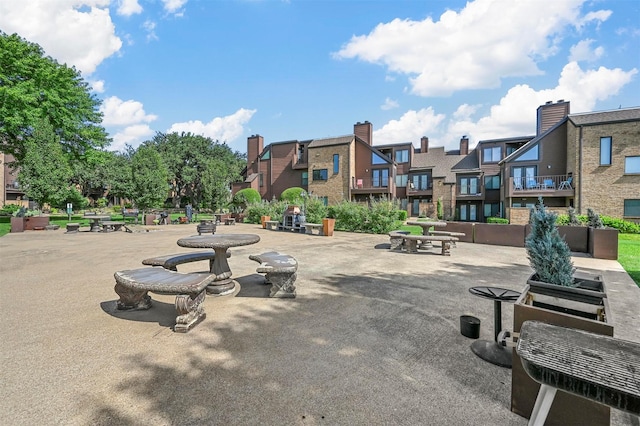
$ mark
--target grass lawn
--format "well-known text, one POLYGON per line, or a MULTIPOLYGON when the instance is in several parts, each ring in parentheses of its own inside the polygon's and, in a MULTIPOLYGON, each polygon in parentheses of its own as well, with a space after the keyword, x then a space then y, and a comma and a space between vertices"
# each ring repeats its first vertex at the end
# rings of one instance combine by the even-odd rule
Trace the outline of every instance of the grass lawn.
POLYGON ((639 287, 640 287, 640 234, 619 234, 618 257, 619 262, 639 287))

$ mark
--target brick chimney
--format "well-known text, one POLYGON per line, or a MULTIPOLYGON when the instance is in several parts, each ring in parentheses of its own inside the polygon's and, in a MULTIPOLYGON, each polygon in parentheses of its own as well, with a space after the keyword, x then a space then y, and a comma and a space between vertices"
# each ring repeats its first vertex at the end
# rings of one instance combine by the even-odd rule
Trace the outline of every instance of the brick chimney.
POLYGON ((257 134, 255 135, 251 135, 247 140, 247 171, 249 172, 258 173, 257 164, 257 160, 258 156, 262 153, 263 149, 264 140, 262 136, 257 134))
POLYGON ((552 101, 548 101, 543 105, 539 106, 537 110, 537 124, 536 135, 540 135, 560 121, 570 113, 570 102, 561 99, 554 103, 552 101))
POLYGON ((468 155, 469 151, 469 140, 467 136, 465 134, 460 140, 460 155, 468 155))
POLYGON ((429 141, 428 137, 424 136, 421 137, 420 152, 423 153, 428 153, 429 141))
POLYGON ((354 135, 370 145, 372 145, 372 124, 368 121, 362 122, 357 122, 354 126, 354 135))

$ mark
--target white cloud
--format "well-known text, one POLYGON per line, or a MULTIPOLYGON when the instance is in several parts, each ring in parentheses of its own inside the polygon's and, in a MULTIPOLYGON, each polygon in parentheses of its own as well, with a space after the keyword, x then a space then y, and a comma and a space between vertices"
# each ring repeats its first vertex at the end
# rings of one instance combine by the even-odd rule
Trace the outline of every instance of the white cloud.
POLYGON ((102 61, 117 52, 122 47, 122 42, 115 34, 115 28, 109 13, 110 0, 1 0, 0 5, 0 27, 6 34, 17 33, 24 38, 41 46, 46 53, 60 62, 76 68, 86 74, 91 74, 102 61))
POLYGON ((202 135, 209 138, 223 142, 232 142, 243 134, 244 130, 243 126, 252 118, 256 111, 255 109, 250 110, 242 108, 232 114, 222 117, 216 117, 207 123, 197 120, 173 124, 167 131, 167 133, 178 132, 189 132, 198 135, 202 135))
POLYGON ((143 104, 137 101, 131 100, 124 101, 115 96, 111 96, 103 101, 100 110, 104 115, 103 120, 103 125, 108 126, 125 126, 142 123, 148 123, 156 120, 157 116, 153 114, 148 114, 144 111, 143 104))
POLYGON ((142 28, 146 31, 147 35, 147 41, 157 40, 159 39, 155 32, 156 25, 155 21, 147 20, 143 23, 142 28))
POLYGON ((104 80, 96 80, 92 81, 88 81, 89 86, 90 85, 92 90, 97 93, 103 93, 105 90, 105 84, 104 80))
POLYGON ((127 126, 123 130, 116 133, 113 137, 113 142, 108 148, 113 151, 122 151, 125 147, 128 144, 135 148, 141 143, 143 139, 147 139, 155 133, 147 124, 138 124, 137 125, 127 126))
POLYGON ((571 113, 594 111, 597 101, 601 101, 617 94, 638 73, 637 69, 626 71, 601 67, 596 70, 582 70, 576 62, 569 62, 563 69, 556 87, 537 91, 527 85, 518 85, 511 88, 500 101, 498 105, 493 105, 490 109, 489 114, 473 122, 471 115, 462 120, 455 118, 447 122, 447 128, 441 138, 444 144, 455 144, 454 140, 462 134, 471 135, 473 144, 480 140, 530 135, 534 135, 536 126, 536 109, 548 101, 556 101, 561 100, 570 101, 571 113))
POLYGON ((580 8, 585 0, 547 1, 542 8, 537 1, 510 2, 491 0, 477 0, 469 3, 459 12, 450 10, 442 14, 438 21, 428 17, 421 21, 404 20, 396 19, 388 23, 379 24, 367 35, 355 36, 335 54, 335 58, 357 58, 361 60, 386 66, 390 72, 408 74, 412 93, 424 96, 446 96, 458 90, 499 87, 502 78, 506 77, 538 75, 542 73, 536 63, 557 53, 562 33, 568 25, 578 27, 588 22, 606 20, 611 13, 607 11, 596 11, 580 17, 580 8))
POLYGON ((138 0, 119 0, 118 3, 117 14, 124 16, 129 16, 142 13, 143 9, 138 2, 138 0))
POLYGON ((412 110, 407 111, 399 120, 391 120, 380 129, 373 132, 374 145, 402 142, 410 142, 419 141, 421 136, 428 135, 437 131, 440 124, 445 118, 445 114, 436 114, 431 106, 418 111, 412 110))
POLYGON ((183 15, 182 14, 181 8, 186 4, 188 0, 162 0, 162 2, 164 6, 165 11, 171 14, 183 15))
POLYGON ((578 62, 579 61, 588 61, 592 62, 600 58, 604 53, 604 48, 600 46, 596 47, 595 49, 590 46, 594 43, 594 39, 586 39, 582 40, 570 48, 570 55, 569 60, 578 62))
POLYGON ((400 107, 399 106, 398 102, 387 97, 383 105, 381 105, 381 109, 384 110, 388 110, 392 109, 400 107))
POLYGON ((417 146, 422 135, 428 136, 432 146, 444 146, 448 149, 457 149, 461 135, 468 135, 472 146, 481 140, 536 135, 536 109, 548 101, 554 102, 561 100, 570 101, 570 108, 573 113, 593 111, 598 102, 615 95, 639 73, 637 69, 626 71, 601 67, 593 70, 584 70, 575 62, 569 62, 563 69, 555 87, 550 89, 537 90, 525 84, 513 86, 501 99, 498 104, 491 106, 485 115, 477 117, 481 105, 461 104, 450 117, 436 113, 431 106, 417 111, 411 110, 407 112, 398 120, 393 120, 384 125, 380 130, 374 131, 374 143, 412 142, 417 146))

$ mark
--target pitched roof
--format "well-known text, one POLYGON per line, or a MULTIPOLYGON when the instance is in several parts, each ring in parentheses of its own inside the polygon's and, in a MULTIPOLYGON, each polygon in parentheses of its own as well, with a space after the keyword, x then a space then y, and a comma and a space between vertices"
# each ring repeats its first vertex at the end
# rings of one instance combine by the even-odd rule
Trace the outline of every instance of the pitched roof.
POLYGON ((437 147, 433 148, 429 148, 428 152, 424 153, 415 153, 413 159, 411 166, 411 170, 432 168, 432 178, 445 178, 445 182, 455 182, 456 178, 455 174, 452 170, 453 166, 462 160, 466 156, 457 154, 453 154, 444 150, 444 147, 437 147))
POLYGON ((636 107, 632 108, 629 108, 597 112, 569 114, 569 119, 577 126, 614 122, 625 121, 640 120, 640 107, 636 107))
POLYGON ((459 172, 467 170, 468 171, 475 171, 480 170, 480 166, 479 161, 477 147, 476 149, 471 150, 468 155, 462 157, 452 168, 452 170, 459 172))
POLYGON ((355 136, 352 134, 349 135, 335 137, 319 139, 315 139, 308 145, 310 149, 311 148, 339 145, 348 144, 354 140, 355 136))
POLYGON ((558 128, 566 123, 569 117, 565 117, 541 134, 532 139, 528 142, 523 145, 515 151, 497 163, 501 165, 506 162, 508 162, 524 153, 531 147, 542 140, 548 135, 553 132, 558 128))

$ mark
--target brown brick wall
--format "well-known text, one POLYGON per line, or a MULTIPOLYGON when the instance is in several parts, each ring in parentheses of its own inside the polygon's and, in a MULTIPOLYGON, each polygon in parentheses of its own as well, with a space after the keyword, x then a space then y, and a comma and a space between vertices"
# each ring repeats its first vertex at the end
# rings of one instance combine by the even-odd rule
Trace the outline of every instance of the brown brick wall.
POLYGON ((351 174, 351 161, 350 150, 351 144, 322 147, 309 148, 309 191, 320 197, 327 197, 329 205, 336 204, 345 199, 349 196, 349 185, 351 174), (327 169, 328 178, 327 181, 313 181, 313 169, 327 169), (339 173, 333 174, 333 154, 339 154, 340 158, 339 173))
POLYGON ((640 122, 634 122, 609 124, 582 127, 582 173, 576 179, 578 183, 576 191, 576 208, 580 214, 586 214, 588 208, 592 208, 597 214, 623 218, 624 200, 640 198, 640 175, 624 175, 625 156, 640 156, 640 122), (608 166, 600 166, 600 137, 612 136, 612 164, 608 166))

